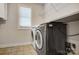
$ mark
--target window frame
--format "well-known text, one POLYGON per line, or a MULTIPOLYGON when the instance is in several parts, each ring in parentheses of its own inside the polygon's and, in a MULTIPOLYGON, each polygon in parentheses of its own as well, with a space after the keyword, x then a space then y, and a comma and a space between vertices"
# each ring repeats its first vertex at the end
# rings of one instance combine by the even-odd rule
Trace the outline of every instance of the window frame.
POLYGON ((32 8, 28 7, 21 6, 19 7, 18 8, 18 29, 31 29, 32 27, 32 8), (20 26, 19 22, 20 24, 20 9, 21 7, 26 8, 30 8, 31 10, 31 21, 30 19, 31 23, 31 26, 20 26))

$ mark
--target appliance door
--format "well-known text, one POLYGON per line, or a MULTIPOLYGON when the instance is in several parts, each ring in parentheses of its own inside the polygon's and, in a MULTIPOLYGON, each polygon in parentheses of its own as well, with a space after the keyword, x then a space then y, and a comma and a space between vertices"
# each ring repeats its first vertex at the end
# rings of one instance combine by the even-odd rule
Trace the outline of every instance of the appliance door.
POLYGON ((66 36, 66 25, 62 24, 58 24, 54 26, 53 27, 53 33, 55 41, 55 46, 57 54, 65 54, 65 48, 66 36))
POLYGON ((33 30, 31 31, 32 39, 32 45, 34 49, 36 49, 35 42, 36 41, 35 38, 36 33, 35 35, 35 30, 33 30))
POLYGON ((36 33, 36 45, 37 49, 40 49, 38 50, 42 49, 43 45, 43 39, 42 34, 40 30, 37 30, 36 33))

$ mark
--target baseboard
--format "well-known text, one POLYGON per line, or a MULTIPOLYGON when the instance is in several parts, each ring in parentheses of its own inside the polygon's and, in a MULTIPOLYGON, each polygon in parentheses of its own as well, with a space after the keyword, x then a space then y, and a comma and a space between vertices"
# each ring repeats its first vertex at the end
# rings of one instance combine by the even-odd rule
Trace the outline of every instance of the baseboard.
POLYGON ((32 42, 27 42, 23 43, 19 43, 9 44, 0 44, 0 48, 12 47, 15 46, 26 45, 32 44, 32 42))

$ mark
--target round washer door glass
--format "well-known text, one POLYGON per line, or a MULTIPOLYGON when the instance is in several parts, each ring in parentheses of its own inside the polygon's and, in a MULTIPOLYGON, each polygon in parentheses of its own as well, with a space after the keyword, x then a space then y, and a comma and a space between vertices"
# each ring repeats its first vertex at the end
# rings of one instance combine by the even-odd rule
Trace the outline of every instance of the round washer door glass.
POLYGON ((43 44, 42 35, 40 31, 38 29, 36 32, 36 45, 38 49, 41 49, 43 44))

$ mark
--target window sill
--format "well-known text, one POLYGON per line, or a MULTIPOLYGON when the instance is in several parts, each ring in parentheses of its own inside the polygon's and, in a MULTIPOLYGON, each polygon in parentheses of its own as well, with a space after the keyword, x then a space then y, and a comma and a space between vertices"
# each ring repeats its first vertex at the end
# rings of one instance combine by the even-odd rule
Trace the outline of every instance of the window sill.
POLYGON ((18 29, 23 30, 32 29, 32 27, 18 27, 18 29))

